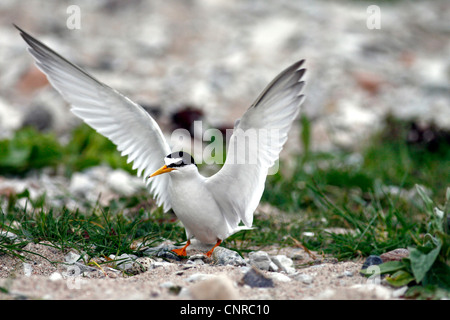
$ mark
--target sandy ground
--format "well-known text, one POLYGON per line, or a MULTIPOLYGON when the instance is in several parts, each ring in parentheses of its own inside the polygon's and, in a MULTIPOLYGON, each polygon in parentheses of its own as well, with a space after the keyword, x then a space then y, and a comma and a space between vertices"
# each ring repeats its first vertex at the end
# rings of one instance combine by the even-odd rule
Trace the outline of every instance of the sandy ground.
MULTIPOLYGON (((52 263, 48 261, 63 262, 66 254, 54 248, 40 244, 29 244, 23 249, 35 252, 40 255, 25 254, 29 259, 25 261, 6 255, 0 256, 0 286, 8 292, 0 293, 0 299, 43 299, 47 300, 98 299, 114 299, 118 300, 129 299, 185 300, 189 299, 264 300, 323 299, 393 299, 401 297, 401 292, 380 284, 376 284, 358 274, 363 262, 337 262, 332 260, 307 267, 296 268, 296 274, 287 275, 281 272, 260 271, 267 277, 273 279, 274 286, 270 288, 253 288, 243 283, 243 277, 250 267, 218 266, 209 261, 199 265, 182 261, 166 262, 145 272, 132 276, 128 276, 115 269, 104 266, 96 271, 81 274, 77 268, 63 263, 52 263)), ((289 255, 290 248, 283 248, 277 253, 289 255)))

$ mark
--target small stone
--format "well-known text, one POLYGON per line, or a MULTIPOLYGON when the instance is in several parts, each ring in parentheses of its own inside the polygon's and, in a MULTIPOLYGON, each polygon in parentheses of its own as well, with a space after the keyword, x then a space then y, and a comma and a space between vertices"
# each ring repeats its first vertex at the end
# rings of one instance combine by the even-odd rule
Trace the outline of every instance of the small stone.
POLYGON ((61 274, 62 273, 56 272, 52 273, 49 277, 49 280, 54 281, 62 280, 63 278, 61 274))
POLYGON ((299 261, 304 260, 306 259, 304 258, 306 258, 304 254, 300 253, 294 253, 291 258, 293 260, 299 261))
POLYGON ((262 288, 274 287, 274 284, 272 279, 267 277, 260 271, 256 267, 252 267, 247 271, 242 279, 242 283, 248 285, 253 288, 255 287, 262 288))
POLYGON ((0 240, 3 237, 8 239, 10 241, 16 240, 18 238, 17 235, 11 232, 4 230, 0 229, 0 240))
POLYGON ((278 272, 279 268, 272 260, 269 265, 269 269, 267 270, 274 272, 278 272))
POLYGON ((137 191, 137 187, 135 186, 133 177, 124 170, 120 169, 116 169, 109 174, 106 179, 107 185, 114 191, 122 195, 129 196, 133 194, 137 191))
POLYGON ((271 260, 267 252, 261 251, 257 251, 253 252, 250 252, 248 256, 249 256, 250 264, 261 270, 263 270, 268 271, 270 268, 271 260))
POLYGON ((51 129, 53 122, 53 118, 51 113, 44 107, 40 106, 32 107, 27 114, 26 114, 22 123, 22 127, 32 127, 39 131, 43 131, 51 129))
POLYGON ((246 264, 245 260, 236 252, 226 248, 222 247, 218 247, 213 251, 212 258, 216 265, 224 265, 241 266, 245 266, 246 264))
POLYGON ((155 247, 148 248, 142 253, 147 256, 152 256, 162 258, 169 259, 177 261, 181 261, 181 259, 178 255, 171 251, 171 250, 175 248, 175 246, 170 243, 163 243, 155 247))
POLYGON ((117 257, 113 255, 108 256, 115 261, 117 269, 125 271, 131 271, 131 269, 132 269, 136 259, 137 259, 137 256, 133 255, 129 255, 125 253, 117 257))
POLYGON ((383 263, 383 261, 379 256, 375 255, 370 255, 365 261, 363 264, 361 270, 366 269, 370 266, 374 265, 378 265, 382 263, 383 263))
POLYGON ((228 277, 220 275, 221 276, 213 276, 203 281, 197 283, 189 287, 189 293, 192 298, 198 300, 235 300, 239 298, 238 292, 233 283, 228 277))
POLYGON ((343 275, 349 277, 353 277, 354 273, 351 271, 346 271, 348 270, 344 271, 343 275))
POLYGON ((203 254, 196 254, 191 256, 190 255, 189 260, 204 260, 208 258, 203 254))
POLYGON ((295 269, 293 267, 293 260, 289 258, 285 255, 277 255, 271 257, 272 262, 275 263, 280 270, 285 272, 289 274, 291 274, 295 273, 295 269))
POLYGON ((90 266, 88 266, 84 264, 79 262, 77 262, 73 263, 74 266, 79 268, 80 272, 84 273, 87 272, 91 272, 98 271, 98 269, 90 266))
POLYGON ((89 178, 86 174, 77 172, 75 172, 72 176, 69 187, 69 191, 74 194, 81 197, 86 198, 86 195, 90 192, 95 188, 95 185, 91 178, 89 178))
POLYGON ((276 272, 272 272, 274 273, 271 273, 271 278, 276 281, 283 282, 288 282, 292 281, 292 279, 286 275, 281 273, 276 272))
POLYGON ((197 274, 192 274, 192 275, 185 279, 185 281, 189 282, 193 282, 202 281, 209 279, 212 277, 214 277, 215 276, 211 274, 195 273, 197 274))
POLYGON ((403 258, 407 258, 409 255, 409 249, 399 248, 382 254, 381 253, 380 257, 383 262, 392 261, 399 261, 403 259, 403 258))
POLYGON ((163 267, 167 267, 175 264, 170 262, 164 261, 154 261, 156 262, 152 263, 152 267, 154 268, 163 267))
POLYGON ((81 256, 80 254, 79 254, 71 251, 67 253, 64 258, 66 263, 69 264, 73 264, 79 260, 81 256))
POLYGON ((188 260, 186 263, 186 264, 191 265, 203 265, 206 263, 202 260, 200 259, 196 259, 194 260, 188 260))
POLYGON ((159 286, 162 288, 168 288, 175 287, 175 284, 171 281, 166 281, 168 282, 161 283, 159 286))
POLYGON ((299 281, 305 284, 309 284, 308 285, 312 283, 314 278, 311 275, 299 273, 300 274, 295 275, 294 279, 299 281))

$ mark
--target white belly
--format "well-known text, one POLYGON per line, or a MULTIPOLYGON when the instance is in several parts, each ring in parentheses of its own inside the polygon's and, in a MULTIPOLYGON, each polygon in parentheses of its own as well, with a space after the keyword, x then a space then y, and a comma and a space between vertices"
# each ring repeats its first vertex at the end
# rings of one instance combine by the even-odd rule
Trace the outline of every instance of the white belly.
POLYGON ((229 227, 215 201, 209 191, 204 185, 201 180, 185 180, 171 179, 169 190, 171 199, 172 208, 175 213, 186 229, 188 238, 195 238, 201 242, 211 244, 216 243, 218 239, 224 240, 229 235, 229 227))

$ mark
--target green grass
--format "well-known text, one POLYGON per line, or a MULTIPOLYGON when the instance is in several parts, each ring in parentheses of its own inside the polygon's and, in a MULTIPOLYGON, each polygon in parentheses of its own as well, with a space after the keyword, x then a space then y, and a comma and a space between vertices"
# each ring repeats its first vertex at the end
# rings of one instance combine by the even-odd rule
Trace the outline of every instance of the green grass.
MULTIPOLYGON (((387 118, 385 128, 373 137, 366 147, 357 152, 314 152, 310 150, 311 136, 309 120, 303 117, 301 139, 304 149, 290 175, 277 174, 268 177, 262 200, 283 213, 276 215, 256 215, 254 222, 255 230, 240 232, 224 241, 224 246, 242 253, 271 245, 292 246, 300 243, 309 249, 344 260, 364 257, 398 248, 424 248, 421 252, 428 252, 424 239, 428 234, 436 238, 436 217, 431 214, 438 207, 444 214, 444 225, 449 216, 445 190, 450 184, 450 145, 449 134, 429 126, 427 139, 410 140, 411 135, 417 134, 412 123, 387 118), (336 228, 347 232, 335 233, 336 228)), ((173 213, 163 214, 160 209, 150 210, 148 205, 149 197, 145 192, 113 201, 108 207, 94 206, 83 211, 48 206, 45 197, 32 201, 27 191, 21 194, 0 198, 5 210, 0 216, 0 229, 18 234, 19 242, 0 236, 0 253, 20 255, 26 243, 46 241, 61 249, 73 248, 85 252, 89 258, 130 253, 141 256, 140 246, 132 245, 137 241, 150 247, 164 238, 180 242, 185 239, 184 229, 178 224, 173 213), (18 201, 22 197, 28 201, 28 210, 19 207, 18 201)), ((94 165, 105 164, 132 172, 131 167, 118 153, 112 143, 84 125, 75 130, 70 144, 62 146, 52 134, 42 134, 29 129, 20 131, 10 140, 0 141, 0 174, 19 175, 48 166, 68 176, 75 172, 94 165)), ((448 267, 448 237, 442 237, 438 260, 448 267)), ((441 272, 446 268, 432 264, 426 273, 441 272)), ((424 285, 420 296, 432 296, 433 289, 424 285)), ((448 235, 448 225, 440 233, 448 235)), ((404 272, 413 272, 405 267, 404 272)))

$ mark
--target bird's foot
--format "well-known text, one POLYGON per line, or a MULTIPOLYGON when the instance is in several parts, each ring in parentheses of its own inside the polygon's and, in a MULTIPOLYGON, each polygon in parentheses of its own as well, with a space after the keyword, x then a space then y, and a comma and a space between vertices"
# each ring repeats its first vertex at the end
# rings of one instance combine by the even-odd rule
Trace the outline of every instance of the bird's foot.
POLYGON ((206 253, 204 254, 209 258, 210 258, 215 248, 221 244, 222 240, 219 239, 212 249, 206 253))
POLYGON ((187 256, 186 249, 190 244, 190 240, 188 240, 185 246, 181 248, 177 249, 170 250, 179 256, 187 256))
POLYGON ((186 250, 184 247, 182 248, 170 250, 179 256, 187 256, 186 250))

